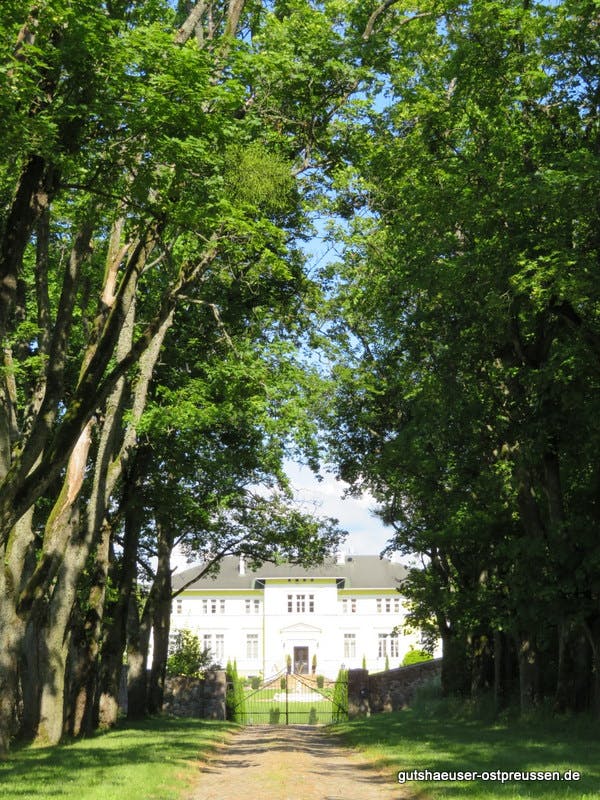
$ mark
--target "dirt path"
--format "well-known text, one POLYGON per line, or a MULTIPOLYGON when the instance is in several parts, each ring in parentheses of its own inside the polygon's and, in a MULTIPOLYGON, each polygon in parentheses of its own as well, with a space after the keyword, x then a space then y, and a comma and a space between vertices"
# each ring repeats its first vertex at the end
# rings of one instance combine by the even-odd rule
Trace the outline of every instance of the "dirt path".
POLYGON ((216 751, 201 767, 201 775, 188 800, 239 800, 243 798, 255 798, 259 800, 408 800, 410 796, 404 788, 395 783, 393 773, 383 774, 375 770, 363 756, 341 745, 338 739, 317 727, 301 726, 254 726, 241 729, 231 740, 216 751))

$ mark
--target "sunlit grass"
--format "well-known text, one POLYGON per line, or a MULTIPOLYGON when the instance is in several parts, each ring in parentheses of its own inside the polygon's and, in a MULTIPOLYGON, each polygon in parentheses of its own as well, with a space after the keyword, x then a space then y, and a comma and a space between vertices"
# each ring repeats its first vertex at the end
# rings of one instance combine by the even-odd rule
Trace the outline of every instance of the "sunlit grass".
POLYGON ((5 800, 54 800, 61 798, 68 800, 180 800, 198 773, 197 761, 215 745, 224 740, 233 726, 229 723, 202 720, 158 718, 69 744, 51 748, 24 747, 17 749, 4 761, 0 761, 0 797, 5 800))
POLYGON ((355 720, 335 726, 334 730, 341 734, 346 743, 359 748, 395 781, 398 771, 427 770, 434 772, 557 771, 563 774, 568 770, 580 772, 581 780, 561 781, 485 780, 479 779, 457 782, 423 780, 409 781, 406 786, 415 796, 435 800, 487 800, 491 798, 510 798, 514 800, 573 798, 588 800, 600 797, 600 724, 586 717, 558 717, 544 712, 524 720, 513 718, 484 721, 466 710, 461 714, 456 701, 451 709, 447 703, 439 702, 395 713, 375 715, 367 719, 355 720))

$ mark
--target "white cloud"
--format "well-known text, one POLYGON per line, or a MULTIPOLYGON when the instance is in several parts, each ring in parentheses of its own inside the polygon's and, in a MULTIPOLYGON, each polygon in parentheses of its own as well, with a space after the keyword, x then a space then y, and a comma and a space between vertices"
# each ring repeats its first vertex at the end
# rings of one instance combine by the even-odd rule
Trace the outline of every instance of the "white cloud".
POLYGON ((359 497, 343 497, 348 485, 327 474, 319 481, 308 467, 301 466, 293 462, 287 462, 286 469, 297 500, 314 508, 315 512, 323 516, 336 517, 339 521, 341 527, 348 531, 348 537, 343 548, 356 554, 379 554, 393 534, 393 530, 384 527, 379 518, 374 515, 372 510, 376 504, 374 499, 367 492, 359 497))

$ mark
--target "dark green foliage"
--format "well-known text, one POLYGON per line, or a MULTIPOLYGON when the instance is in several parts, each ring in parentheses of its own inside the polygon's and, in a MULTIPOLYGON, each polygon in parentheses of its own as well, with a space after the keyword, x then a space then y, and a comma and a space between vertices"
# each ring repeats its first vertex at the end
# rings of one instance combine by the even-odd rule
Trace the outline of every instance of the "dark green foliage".
POLYGON ((598 511, 600 424, 599 208, 598 75, 589 73, 599 56, 595 4, 568 1, 550 4, 482 0, 417 16, 408 25, 401 7, 377 20, 373 58, 389 91, 389 106, 343 125, 348 164, 335 175, 334 209, 343 219, 338 235, 346 244, 341 263, 325 269, 336 290, 331 303, 340 354, 333 367, 333 405, 329 397, 323 414, 331 429, 330 451, 340 474, 358 490, 369 488, 379 501, 381 518, 394 527, 389 550, 424 554, 424 569, 413 569, 401 592, 409 599, 409 622, 441 637, 444 650, 444 691, 476 694, 494 685, 500 706, 519 685, 523 710, 547 697, 566 709, 600 708, 600 649, 598 511))

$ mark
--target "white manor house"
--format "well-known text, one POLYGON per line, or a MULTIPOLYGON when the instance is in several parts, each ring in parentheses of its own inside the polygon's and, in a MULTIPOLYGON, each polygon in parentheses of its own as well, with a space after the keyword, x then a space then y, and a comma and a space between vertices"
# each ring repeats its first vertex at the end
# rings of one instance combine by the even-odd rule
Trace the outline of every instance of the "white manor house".
MULTIPOLYGON (((370 672, 397 667, 410 647, 420 647, 420 633, 403 631, 404 610, 403 599, 396 589, 406 575, 405 566, 371 555, 354 555, 330 559, 321 565, 309 568, 288 564, 265 564, 256 571, 249 569, 242 558, 225 557, 216 576, 205 576, 193 582, 174 599, 171 617, 171 633, 186 629, 196 634, 204 648, 209 648, 215 661, 225 665, 228 660, 236 660, 239 674, 271 676, 286 668, 289 657, 293 671, 300 674, 314 672, 335 679, 340 667, 355 668, 365 665, 370 672)), ((200 569, 195 567, 173 575, 173 592, 189 583, 200 569)))

